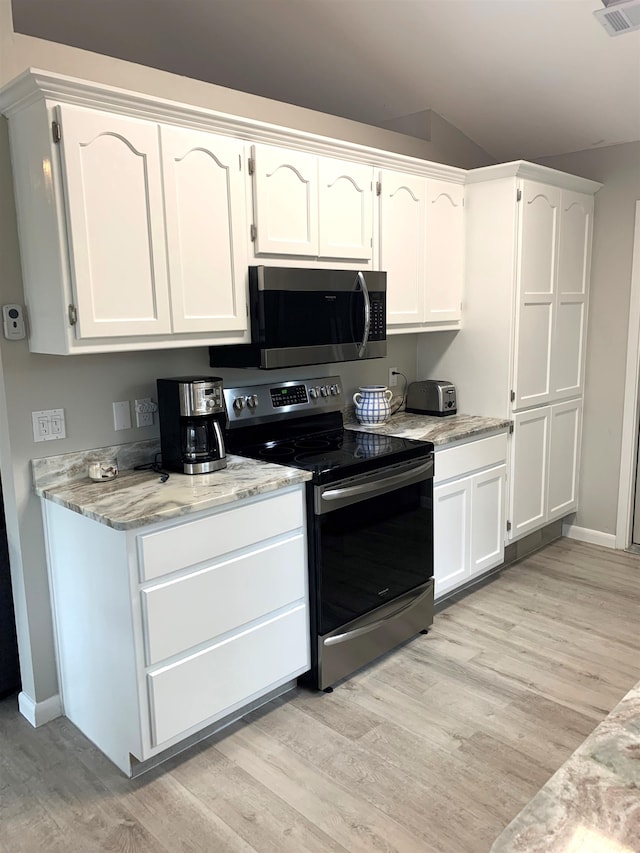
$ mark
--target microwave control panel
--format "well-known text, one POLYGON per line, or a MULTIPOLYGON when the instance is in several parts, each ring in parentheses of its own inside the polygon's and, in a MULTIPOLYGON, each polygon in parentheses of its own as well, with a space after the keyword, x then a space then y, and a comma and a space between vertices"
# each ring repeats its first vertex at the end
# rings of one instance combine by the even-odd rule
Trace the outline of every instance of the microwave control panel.
POLYGON ((385 340, 386 336, 384 294, 377 294, 371 297, 370 308, 370 327, 369 340, 385 340))

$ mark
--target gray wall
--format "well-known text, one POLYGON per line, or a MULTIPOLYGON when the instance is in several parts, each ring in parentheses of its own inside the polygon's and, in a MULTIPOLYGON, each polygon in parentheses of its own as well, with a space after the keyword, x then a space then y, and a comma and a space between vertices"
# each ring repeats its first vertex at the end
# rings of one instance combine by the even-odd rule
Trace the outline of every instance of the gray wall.
MULTIPOLYGON (((111 409, 111 401, 154 395, 155 377, 194 373, 209 370, 206 348, 119 354, 61 357, 30 354, 26 341, 10 342, 0 339, 0 401, 7 404, 0 409, 0 458, 10 545, 10 556, 18 627, 23 691, 34 701, 41 702, 57 693, 57 685, 42 523, 38 499, 32 494, 30 458, 149 438, 157 434, 157 427, 114 432, 111 409), (31 411, 52 408, 65 408, 68 438, 56 442, 33 444, 31 429, 31 411)), ((446 162, 448 150, 453 143, 460 150, 460 135, 455 129, 439 132, 439 151, 432 143, 195 81, 11 32, 10 0, 0 0, 0 86, 31 66, 289 126, 420 157, 446 162)), ((0 268, 2 276, 2 301, 23 302, 6 121, 0 119, 0 268)), ((416 337, 412 335, 390 338, 387 359, 362 365, 339 365, 339 371, 348 390, 353 391, 364 382, 387 383, 389 365, 397 367, 411 379, 415 378, 416 337)), ((261 373, 221 371, 227 385, 265 379, 261 373)), ((475 160, 467 165, 476 165, 478 149, 470 143, 475 160)), ((301 368, 295 375, 306 375, 301 368)))
POLYGON ((579 511, 575 519, 578 526, 611 534, 616 531, 628 324, 635 211, 636 200, 640 200, 640 141, 538 160, 541 164, 602 182, 603 186, 595 196, 594 229, 588 336, 583 434, 580 470, 579 511))

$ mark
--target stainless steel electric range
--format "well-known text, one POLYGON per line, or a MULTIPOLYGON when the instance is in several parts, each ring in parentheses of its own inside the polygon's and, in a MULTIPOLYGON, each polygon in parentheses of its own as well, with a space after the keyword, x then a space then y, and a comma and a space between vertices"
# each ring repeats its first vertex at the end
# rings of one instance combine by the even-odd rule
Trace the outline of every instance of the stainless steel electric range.
POLYGON ((229 419, 226 441, 228 452, 311 471, 312 479, 307 484, 307 514, 311 617, 312 668, 306 680, 319 689, 330 690, 333 684, 418 633, 427 631, 433 620, 433 445, 429 442, 345 429, 342 416, 343 392, 340 376, 333 376, 224 390, 229 419))

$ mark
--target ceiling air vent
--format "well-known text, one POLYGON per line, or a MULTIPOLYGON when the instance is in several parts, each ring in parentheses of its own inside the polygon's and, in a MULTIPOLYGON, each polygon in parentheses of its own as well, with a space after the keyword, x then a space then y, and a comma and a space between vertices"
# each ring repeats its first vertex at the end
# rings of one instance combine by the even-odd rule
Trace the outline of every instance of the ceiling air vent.
POLYGON ((610 36, 617 36, 624 33, 640 29, 640 0, 603 0, 604 9, 594 11, 594 15, 600 22, 610 36))

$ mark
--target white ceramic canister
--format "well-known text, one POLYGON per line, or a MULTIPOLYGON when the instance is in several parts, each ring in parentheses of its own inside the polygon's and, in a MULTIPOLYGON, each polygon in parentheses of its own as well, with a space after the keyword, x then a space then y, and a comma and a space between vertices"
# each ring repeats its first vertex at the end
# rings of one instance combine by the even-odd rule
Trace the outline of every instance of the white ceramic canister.
POLYGON ((360 386, 359 391, 353 395, 356 417, 362 425, 376 425, 383 424, 390 418, 390 401, 393 393, 385 386, 381 385, 360 386))

